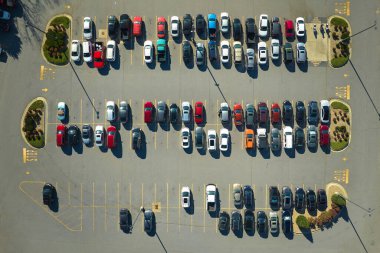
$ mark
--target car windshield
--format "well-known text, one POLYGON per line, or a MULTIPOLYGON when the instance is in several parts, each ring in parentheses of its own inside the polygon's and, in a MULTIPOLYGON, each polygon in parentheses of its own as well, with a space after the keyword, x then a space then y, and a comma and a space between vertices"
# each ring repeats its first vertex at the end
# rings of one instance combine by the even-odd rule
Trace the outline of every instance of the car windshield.
POLYGON ((85 28, 84 31, 84 33, 90 33, 92 31, 88 28, 85 28))
POLYGON ((189 195, 189 193, 187 192, 183 192, 182 195, 184 197, 188 197, 189 195))
POLYGON ((253 138, 253 134, 249 134, 248 133, 247 138, 253 138))
POLYGON ((324 109, 323 118, 324 120, 328 120, 329 116, 329 108, 325 106, 323 109, 324 109))
POLYGON ((89 136, 89 132, 87 131, 82 131, 82 135, 84 138, 88 138, 89 136))
POLYGON ((85 56, 83 57, 88 57, 92 55, 88 52, 83 54, 85 56))
POLYGON ((158 34, 164 34, 164 31, 158 31, 158 34))
POLYGON ((189 111, 189 107, 188 106, 184 106, 183 109, 187 111, 188 109, 189 111))
POLYGON ((72 56, 78 56, 78 51, 74 50, 72 52, 72 56))
POLYGON ((145 110, 147 111, 151 111, 153 109, 150 107, 146 107, 145 110))
POLYGON ((109 131, 108 134, 109 135, 111 135, 113 136, 117 133, 113 131, 109 131))

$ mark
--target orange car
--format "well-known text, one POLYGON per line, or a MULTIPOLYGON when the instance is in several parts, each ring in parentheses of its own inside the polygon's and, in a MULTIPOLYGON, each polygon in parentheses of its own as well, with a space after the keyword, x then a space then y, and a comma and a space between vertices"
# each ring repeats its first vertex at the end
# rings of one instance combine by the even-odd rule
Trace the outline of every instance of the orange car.
POLYGON ((254 130, 250 129, 246 129, 245 132, 245 147, 246 149, 250 149, 254 148, 255 143, 254 142, 254 130))

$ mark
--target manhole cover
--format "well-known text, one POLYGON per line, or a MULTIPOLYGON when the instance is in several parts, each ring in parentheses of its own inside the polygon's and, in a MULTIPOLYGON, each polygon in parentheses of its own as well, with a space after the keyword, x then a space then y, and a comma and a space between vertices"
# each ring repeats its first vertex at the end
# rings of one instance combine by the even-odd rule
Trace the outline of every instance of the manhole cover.
POLYGON ((152 210, 155 212, 161 212, 161 203, 159 202, 153 202, 152 205, 152 210))

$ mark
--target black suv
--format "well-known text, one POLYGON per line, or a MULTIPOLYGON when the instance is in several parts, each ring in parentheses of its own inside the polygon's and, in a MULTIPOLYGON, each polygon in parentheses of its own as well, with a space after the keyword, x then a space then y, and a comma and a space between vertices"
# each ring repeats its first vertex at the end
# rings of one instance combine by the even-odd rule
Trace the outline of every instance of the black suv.
POLYGON ((203 34, 204 34, 206 25, 206 22, 203 16, 204 15, 198 14, 196 17, 196 30, 198 34, 198 35, 203 34))
POLYGON ((191 48, 190 42, 186 40, 187 41, 184 41, 182 45, 183 53, 183 59, 185 63, 188 63, 192 61, 193 57, 192 46, 191 48))
POLYGON ((73 146, 78 144, 79 142, 80 135, 80 131, 77 125, 71 125, 68 129, 68 143, 73 146))
POLYGON ((311 212, 315 212, 316 210, 316 195, 314 191, 312 189, 308 189, 306 193, 307 207, 308 211, 311 212))
POLYGON ((213 62, 217 60, 218 58, 217 54, 217 50, 216 41, 212 40, 211 41, 210 40, 208 44, 209 54, 209 58, 211 62, 213 62))
POLYGON ((241 229, 242 224, 242 220, 240 212, 236 210, 233 210, 231 216, 231 230, 236 233, 240 231, 241 229))
POLYGON ((119 220, 120 228, 123 232, 127 233, 131 231, 132 228, 131 215, 129 210, 125 208, 121 208, 119 214, 119 220))
POLYGON ((304 131, 299 127, 297 127, 295 131, 295 147, 298 148, 302 148, 304 147, 305 139, 304 131))
POLYGON ((109 36, 111 39, 115 39, 117 35, 118 24, 118 20, 117 20, 116 16, 112 15, 110 16, 108 16, 108 32, 109 36))
POLYGON ((253 18, 247 18, 245 23, 246 29, 246 42, 248 45, 251 44, 255 43, 255 22, 253 18))
POLYGON ((120 17, 120 30, 121 40, 125 41, 130 39, 131 38, 132 30, 132 24, 131 20, 127 14, 122 14, 120 17))
POLYGON ((301 101, 297 101, 296 104, 296 123, 297 121, 298 125, 303 126, 305 122, 305 118, 306 112, 304 103, 301 101))
POLYGON ((317 194, 317 201, 318 209, 323 210, 325 210, 327 206, 327 198, 326 191, 323 189, 318 189, 317 194))
POLYGON ((280 205, 280 194, 278 188, 275 186, 270 186, 269 189, 269 203, 272 209, 279 209, 280 205))
POLYGON ((293 110, 291 102, 289 100, 285 100, 283 103, 282 113, 282 117, 284 125, 289 126, 293 125, 292 124, 293 118, 293 110))
POLYGON ((242 28, 241 23, 239 19, 235 18, 233 21, 233 37, 235 41, 240 41, 242 34, 242 28))
POLYGON ((229 231, 230 219, 230 217, 228 213, 224 211, 220 213, 219 217, 218 228, 221 232, 225 232, 229 231))
POLYGON ((192 30, 192 18, 190 14, 185 14, 185 16, 183 18, 183 34, 186 36, 190 34, 192 30))
POLYGON ((274 38, 280 39, 281 35, 281 26, 280 21, 278 17, 274 17, 272 18, 271 29, 271 36, 274 38))
POLYGON ((142 138, 141 129, 139 128, 135 128, 133 129, 132 130, 132 149, 135 150, 140 149, 141 147, 142 138))
POLYGON ((178 106, 174 103, 172 103, 169 108, 170 114, 170 122, 173 124, 177 123, 179 116, 179 110, 178 106))
POLYGON ((49 206, 53 204, 57 198, 57 195, 55 187, 51 184, 50 183, 46 183, 43 187, 42 195, 43 197, 43 204, 49 206))
POLYGON ((297 187, 295 193, 295 209, 300 210, 302 210, 304 208, 305 198, 305 193, 303 189, 304 188, 297 187))

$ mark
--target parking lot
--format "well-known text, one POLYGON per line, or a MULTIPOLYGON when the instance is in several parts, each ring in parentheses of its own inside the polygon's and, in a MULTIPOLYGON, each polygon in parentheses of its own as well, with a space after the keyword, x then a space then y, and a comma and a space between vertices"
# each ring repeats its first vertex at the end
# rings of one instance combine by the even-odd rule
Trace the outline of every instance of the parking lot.
MULTIPOLYGON (((1 148, 0 156, 7 166, 0 188, 4 195, 0 228, 4 233, 5 252, 20 251, 54 250, 58 252, 77 251, 107 251, 126 250, 130 252, 160 251, 165 252, 192 252, 196 251, 223 252, 250 250, 270 252, 283 250, 313 252, 327 251, 340 252, 376 252, 379 219, 375 212, 365 212, 352 203, 348 204, 349 220, 339 219, 330 230, 316 232, 309 235, 301 234, 283 235, 281 228, 281 208, 278 212, 280 220, 280 234, 263 237, 257 233, 236 235, 231 231, 225 236, 218 231, 218 219, 207 212, 205 186, 212 183, 218 187, 220 211, 231 212, 236 209, 243 215, 245 208, 238 209, 234 206, 232 188, 235 183, 252 186, 254 194, 254 214, 260 211, 270 214, 268 186, 289 186, 294 193, 296 186, 317 191, 332 182, 341 184, 347 191, 350 200, 366 210, 377 208, 379 135, 378 118, 368 97, 350 63, 340 69, 332 69, 327 62, 327 37, 311 35, 312 25, 324 23, 330 15, 341 15, 349 19, 354 33, 368 26, 361 17, 378 19, 376 0, 365 5, 343 1, 323 3, 308 1, 302 3, 291 1, 245 1, 220 3, 155 1, 148 4, 119 1, 66 1, 62 3, 38 3, 40 17, 32 16, 34 26, 44 28, 50 18, 60 13, 66 13, 72 17, 71 39, 83 40, 83 17, 90 16, 93 20, 97 41, 108 42, 107 16, 127 13, 130 17, 143 16, 145 36, 125 45, 117 39, 116 60, 100 71, 91 64, 82 62, 60 67, 46 63, 40 53, 40 43, 29 30, 20 30, 24 47, 18 59, 8 59, 8 64, 0 67, 4 85, 1 108, 9 108, 8 104, 14 104, 15 114, 9 114, 7 109, 0 110, 2 116, 11 123, 3 126, 9 148, 1 148), (235 128, 233 122, 228 126, 231 144, 228 152, 198 151, 194 146, 188 150, 182 149, 180 132, 184 124, 153 124, 149 127, 144 121, 144 102, 151 101, 157 109, 158 100, 179 105, 186 100, 193 106, 198 101, 202 101, 206 115, 203 130, 215 129, 218 135, 222 126, 218 113, 221 102, 227 102, 232 110, 234 103, 240 103, 244 108, 249 102, 256 107, 259 102, 265 102, 268 106, 288 100, 295 106, 296 101, 318 101, 340 97, 352 107, 352 138, 350 146, 342 152, 327 152, 319 147, 316 151, 305 150, 275 154, 270 150, 262 153, 258 148, 247 152, 244 146, 244 129, 235 128), (169 63, 147 65, 144 61, 143 43, 145 39, 157 41, 157 17, 164 16, 168 22, 175 14, 181 18, 188 12, 193 18, 200 13, 207 19, 207 13, 215 13, 219 21, 222 11, 228 11, 231 20, 239 18, 245 32, 245 19, 254 18, 257 26, 262 13, 279 17, 283 31, 285 19, 305 18, 307 37, 305 42, 309 60, 303 67, 295 63, 289 67, 281 61, 273 62, 270 58, 270 39, 266 41, 269 64, 263 68, 257 64, 253 71, 231 64, 212 64, 207 59, 207 66, 198 67, 195 62, 189 65, 183 62, 182 42, 187 38, 175 40, 168 36, 169 63), (56 109, 58 102, 64 101, 68 109, 68 125, 77 125, 80 129, 83 124, 109 126, 105 116, 107 101, 113 100, 118 106, 122 100, 129 103, 132 115, 131 122, 124 125, 116 122, 118 146, 113 150, 84 145, 57 147, 55 134, 57 125, 56 109), (47 142, 45 148, 36 151, 23 143, 19 128, 20 116, 29 100, 39 96, 46 97, 48 112, 45 119, 47 142), (45 182, 51 182, 57 189, 59 201, 58 210, 51 210, 41 202, 41 189, 45 182), (156 218, 156 232, 152 237, 144 233, 142 207, 154 210, 156 218), (122 233, 119 226, 119 208, 129 208, 134 224, 131 234, 122 233), (132 130, 136 127, 141 128, 145 136, 143 152, 136 152, 131 148, 132 130), (190 186, 194 209, 185 210, 181 206, 180 193, 183 186, 190 186)), ((380 52, 371 53, 378 30, 371 30, 355 37, 352 60, 375 104, 380 104, 376 82, 379 78, 378 63, 374 58, 380 52), (358 54, 360 43, 364 43, 366 59, 358 54)), ((218 34, 217 39, 219 51, 221 41, 228 40, 232 48, 233 38, 218 34)), ((209 42, 194 33, 194 42, 209 42)), ((194 131, 197 125, 194 121, 190 126, 194 141, 194 131)), ((24 21, 20 17, 17 21, 19 27, 24 27, 24 21)), ((248 45, 243 41, 244 54, 248 45)), ((298 39, 292 42, 294 51, 298 39)), ((269 123, 268 131, 274 127, 269 123)))

